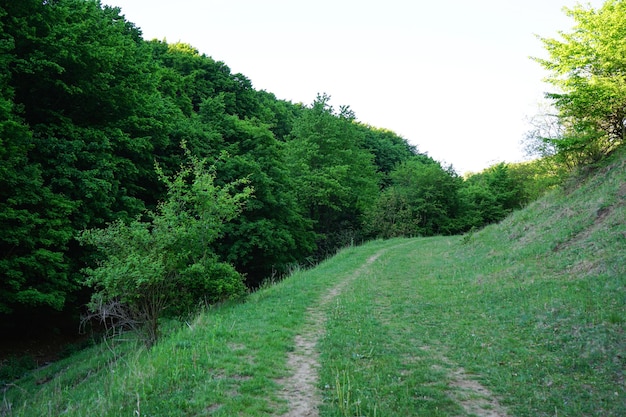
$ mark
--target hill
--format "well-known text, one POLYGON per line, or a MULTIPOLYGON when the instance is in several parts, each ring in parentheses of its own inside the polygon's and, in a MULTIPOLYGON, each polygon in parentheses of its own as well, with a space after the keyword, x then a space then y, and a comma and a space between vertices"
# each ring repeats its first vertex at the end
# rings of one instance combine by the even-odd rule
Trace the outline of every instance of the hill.
POLYGON ((145 350, 126 333, 5 385, 0 414, 10 416, 117 416, 282 415, 361 416, 454 415, 505 416, 626 415, 626 337, 626 159, 622 153, 592 172, 571 179, 569 183, 496 224, 475 233, 461 236, 374 241, 359 247, 348 247, 312 270, 294 270, 289 278, 253 293, 246 302, 215 307, 181 324, 166 323, 166 335, 152 350, 145 350))

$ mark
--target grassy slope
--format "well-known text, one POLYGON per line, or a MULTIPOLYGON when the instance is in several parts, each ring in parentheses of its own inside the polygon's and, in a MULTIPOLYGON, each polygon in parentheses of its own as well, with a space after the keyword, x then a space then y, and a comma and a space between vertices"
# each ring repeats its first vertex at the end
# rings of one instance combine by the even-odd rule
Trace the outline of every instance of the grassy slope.
POLYGON ((351 292, 338 302, 323 348, 324 384, 350 386, 352 405, 347 410, 331 411, 340 408, 336 401, 327 406, 328 415, 380 415, 460 415, 464 412, 448 402, 450 397, 460 399, 454 392, 454 375, 460 368, 498 396, 511 415, 528 416, 626 415, 626 337, 624 333, 626 321, 626 161, 618 160, 582 183, 569 185, 569 189, 556 192, 505 220, 472 236, 415 240, 412 244, 388 251, 375 276, 359 281, 351 292))
POLYGON ((373 242, 358 248, 350 248, 311 271, 299 272, 282 282, 253 294, 245 304, 225 306, 208 311, 181 328, 172 326, 168 335, 149 353, 131 342, 118 341, 114 353, 103 344, 36 372, 5 388, 0 415, 19 416, 112 416, 279 415, 286 410, 286 402, 280 398, 280 379, 287 375, 286 354, 294 348, 294 337, 305 325, 307 311, 333 286, 349 277, 375 253, 381 256, 326 307, 326 334, 320 341, 321 362, 319 386, 322 416, 348 416, 465 415, 469 412, 461 406, 479 394, 460 388, 459 376, 481 382, 513 416, 626 415, 626 334, 626 161, 620 158, 580 183, 573 183, 493 226, 471 236, 373 242))

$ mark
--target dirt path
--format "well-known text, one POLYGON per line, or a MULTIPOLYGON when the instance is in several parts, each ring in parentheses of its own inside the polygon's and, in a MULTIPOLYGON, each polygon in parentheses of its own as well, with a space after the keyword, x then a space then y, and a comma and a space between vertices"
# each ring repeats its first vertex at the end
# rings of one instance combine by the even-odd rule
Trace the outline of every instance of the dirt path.
MULTIPOLYGON (((441 348, 434 349, 429 346, 424 346, 420 348, 427 352, 445 365, 449 379, 448 385, 450 386, 449 396, 461 406, 468 415, 480 417, 510 417, 506 410, 499 402, 497 398, 489 389, 484 386, 475 378, 468 374, 466 370, 450 360, 445 355, 441 353, 441 348)), ((437 364, 433 366, 439 369, 443 368, 437 364)))
MULTIPOLYGON (((339 296, 348 285, 357 278, 374 262, 385 252, 382 250, 371 257, 351 275, 332 288, 312 307, 307 310, 306 324, 302 332, 295 337, 295 348, 288 356, 288 367, 293 371, 290 377, 277 381, 283 386, 282 397, 289 402, 289 411, 280 417, 319 417, 318 407, 320 401, 316 386, 318 379, 319 353, 316 348, 319 340, 324 334, 326 318, 324 313, 327 307, 335 298, 339 296)), ((499 403, 496 397, 485 387, 475 379, 471 378, 463 368, 457 367, 446 358, 438 354, 439 358, 452 370, 449 374, 451 378, 450 386, 453 390, 451 397, 460 404, 468 415, 483 417, 509 417, 506 411, 499 403)))
POLYGON ((455 392, 452 397, 460 404, 469 415, 474 415, 480 417, 509 417, 506 411, 500 404, 494 394, 476 380, 470 378, 463 368, 458 368, 450 374, 452 378, 450 385, 455 388, 455 392))
POLYGON ((368 259, 366 263, 359 268, 351 275, 339 283, 329 291, 311 308, 307 310, 306 324, 301 333, 295 337, 295 350, 288 355, 288 365, 292 372, 291 376, 278 382, 284 387, 282 395, 289 403, 289 411, 281 417, 318 417, 318 406, 320 402, 316 387, 316 383, 318 379, 319 355, 316 349, 319 339, 323 336, 326 318, 324 313, 326 306, 342 293, 344 289, 370 266, 385 251, 380 251, 368 259))

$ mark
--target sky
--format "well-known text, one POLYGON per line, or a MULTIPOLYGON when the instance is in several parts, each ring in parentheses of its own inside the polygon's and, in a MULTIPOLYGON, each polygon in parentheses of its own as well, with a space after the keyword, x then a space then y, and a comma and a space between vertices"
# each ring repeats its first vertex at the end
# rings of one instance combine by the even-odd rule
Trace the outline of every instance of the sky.
MULTIPOLYGON (((547 74, 531 57, 546 57, 545 51, 537 36, 553 38, 561 31, 569 32, 574 22, 564 14, 563 7, 573 7, 578 1, 564 0, 196 0, 102 0, 103 4, 120 7, 123 15, 142 30, 144 38, 189 43, 202 53, 225 63, 233 73, 240 73, 250 79, 255 89, 274 93, 278 98, 297 103, 311 104, 319 93, 328 93, 332 106, 349 105, 360 122, 396 132, 425 153, 445 164, 451 164, 460 174, 479 171, 498 162, 516 162, 526 159, 521 142, 529 128, 527 119, 537 113, 545 92, 553 89, 542 81, 547 74)), ((603 1, 584 1, 597 9, 603 1)))

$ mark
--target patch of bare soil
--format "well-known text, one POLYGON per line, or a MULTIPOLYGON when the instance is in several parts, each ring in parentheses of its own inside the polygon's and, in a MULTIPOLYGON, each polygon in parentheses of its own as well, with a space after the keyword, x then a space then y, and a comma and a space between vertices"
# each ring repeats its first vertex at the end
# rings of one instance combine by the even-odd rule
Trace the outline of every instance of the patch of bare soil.
MULTIPOLYGON (((440 353, 436 353, 430 346, 422 346, 421 349, 435 355, 438 360, 445 364, 445 369, 452 369, 447 373, 450 377, 449 385, 453 390, 450 396, 455 401, 459 403, 468 415, 480 417, 510 417, 506 410, 499 402, 496 396, 487 388, 483 386, 480 382, 473 378, 461 367, 459 367, 446 357, 440 353)), ((435 365, 439 369, 443 369, 439 366, 435 365)))
POLYGON ((497 399, 492 392, 474 379, 471 379, 463 368, 458 368, 449 375, 453 378, 449 385, 455 388, 454 398, 464 409, 468 414, 480 417, 508 417, 506 410, 500 405, 497 399))
POLYGON ((369 258, 367 262, 346 279, 342 281, 325 294, 315 306, 308 309, 305 327, 301 333, 295 337, 295 347, 288 357, 288 366, 292 371, 292 375, 285 379, 278 381, 283 387, 282 396, 289 402, 289 411, 281 417, 315 417, 319 415, 318 408, 320 401, 316 387, 316 383, 318 379, 319 355, 316 348, 318 342, 324 333, 325 318, 324 311, 326 306, 333 300, 372 263, 381 255, 382 251, 369 258))

